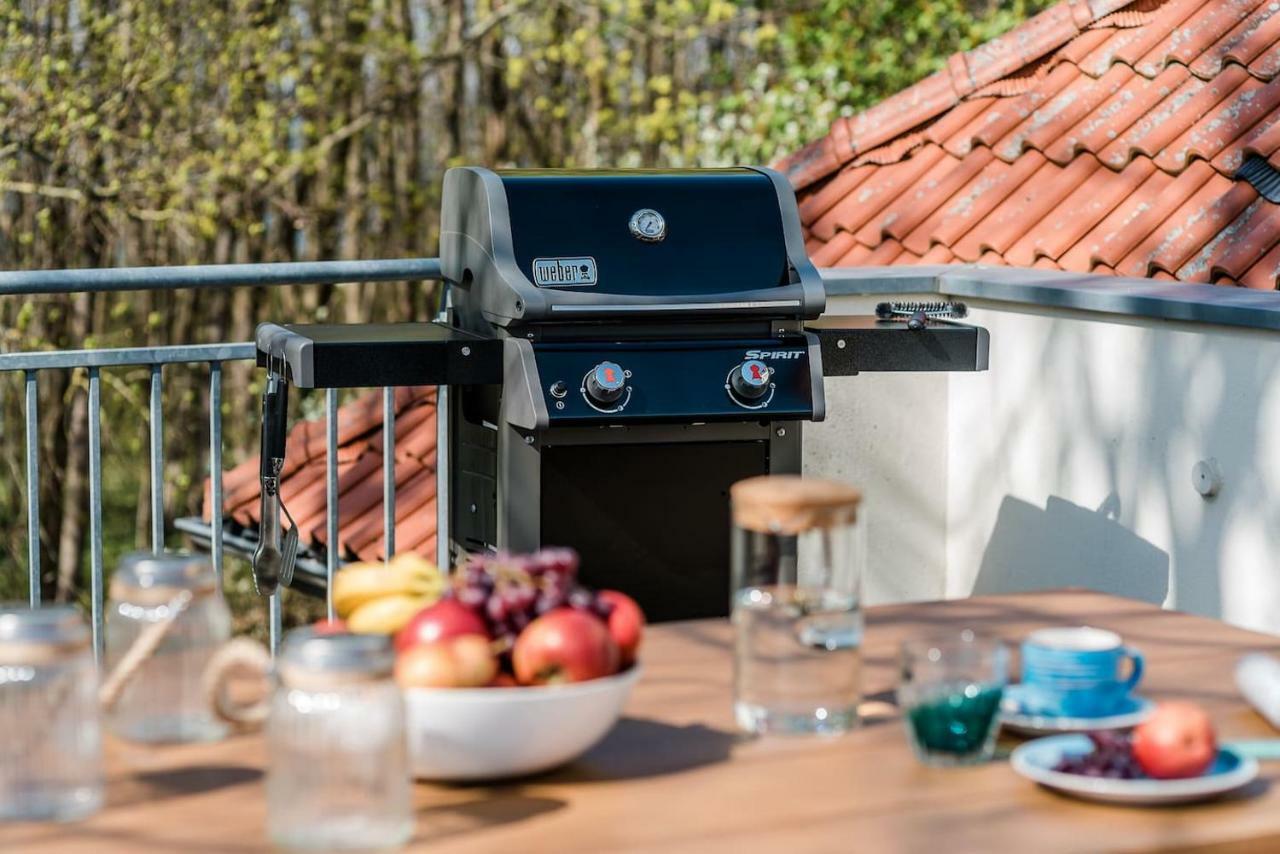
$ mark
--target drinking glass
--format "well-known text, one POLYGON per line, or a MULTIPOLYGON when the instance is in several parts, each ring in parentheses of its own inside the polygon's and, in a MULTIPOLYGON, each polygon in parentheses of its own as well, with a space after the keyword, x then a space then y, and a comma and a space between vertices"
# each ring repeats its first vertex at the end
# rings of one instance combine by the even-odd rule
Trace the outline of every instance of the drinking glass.
POLYGON ((158 554, 138 553, 125 556, 112 577, 107 614, 106 672, 113 671, 143 633, 155 624, 173 619, 162 641, 125 684, 108 717, 109 727, 120 737, 137 742, 178 742, 218 740, 226 735, 228 727, 212 713, 202 679, 211 657, 231 638, 231 614, 217 590, 217 579, 212 565, 205 557, 169 552, 158 554), (175 598, 185 592, 191 596, 188 606, 174 618, 175 598))
POLYGON ((860 648, 863 626, 860 598, 862 543, 856 512, 861 496, 857 489, 835 482, 789 476, 766 476, 741 481, 733 486, 732 617, 735 634, 734 700, 736 721, 749 733, 841 733, 857 725, 860 696, 860 648))
POLYGON ((898 702, 903 711, 909 740, 918 758, 929 765, 963 765, 988 761, 993 754, 1003 689, 1008 680, 1009 652, 1001 641, 978 636, 967 630, 954 637, 908 641, 902 645, 900 684, 898 690, 898 702))
POLYGON ((274 844, 285 848, 331 850, 388 850, 406 843, 414 829, 403 701, 400 690, 391 677, 395 654, 386 636, 344 634, 318 635, 310 628, 290 631, 278 660, 278 680, 267 725, 268 769, 266 783, 269 835, 274 844))
POLYGON ((45 821, 71 821, 86 817, 99 809, 103 800, 103 771, 101 729, 97 695, 98 676, 92 653, 90 630, 77 610, 69 604, 34 608, 16 604, 0 604, 0 734, 0 820, 45 821))

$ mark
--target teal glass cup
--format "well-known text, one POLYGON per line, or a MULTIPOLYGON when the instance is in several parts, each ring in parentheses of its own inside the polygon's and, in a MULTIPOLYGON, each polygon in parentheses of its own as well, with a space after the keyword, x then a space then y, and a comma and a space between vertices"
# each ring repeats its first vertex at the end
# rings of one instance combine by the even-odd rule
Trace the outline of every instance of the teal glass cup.
POLYGON ((926 764, 943 766, 966 765, 988 761, 993 756, 1003 690, 1008 681, 1010 651, 1001 641, 978 636, 967 630, 953 637, 908 641, 902 645, 898 703, 902 711, 909 741, 917 757, 926 764))

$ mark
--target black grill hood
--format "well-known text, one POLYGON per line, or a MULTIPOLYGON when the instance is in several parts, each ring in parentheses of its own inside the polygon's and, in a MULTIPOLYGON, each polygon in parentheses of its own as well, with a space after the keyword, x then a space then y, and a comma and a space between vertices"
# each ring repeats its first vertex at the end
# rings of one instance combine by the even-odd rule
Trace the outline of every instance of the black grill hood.
POLYGON ((478 311, 493 325, 663 316, 672 318, 752 316, 799 320, 816 318, 824 309, 825 293, 818 273, 806 256, 793 193, 783 177, 769 169, 555 171, 525 170, 494 172, 474 166, 450 169, 445 176, 440 254, 444 277, 456 287, 453 303, 467 315, 478 311), (632 220, 647 211, 655 215, 633 229, 632 220))

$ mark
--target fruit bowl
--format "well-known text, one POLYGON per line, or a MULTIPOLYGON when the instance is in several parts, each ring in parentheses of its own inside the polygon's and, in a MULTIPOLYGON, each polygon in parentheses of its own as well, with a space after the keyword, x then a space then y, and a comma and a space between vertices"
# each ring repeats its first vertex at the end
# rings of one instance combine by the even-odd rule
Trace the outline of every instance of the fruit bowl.
POLYGON ((611 676, 577 683, 540 686, 493 688, 411 688, 405 690, 409 753, 412 772, 417 779, 443 781, 491 780, 526 775, 555 768, 580 756, 602 739, 615 724, 641 671, 638 665, 611 676))

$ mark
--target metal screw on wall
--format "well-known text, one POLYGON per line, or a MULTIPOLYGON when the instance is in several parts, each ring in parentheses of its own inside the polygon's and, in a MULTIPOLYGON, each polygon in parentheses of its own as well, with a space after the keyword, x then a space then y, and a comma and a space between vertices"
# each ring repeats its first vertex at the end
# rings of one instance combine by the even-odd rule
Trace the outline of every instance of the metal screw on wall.
POLYGON ((1192 485, 1203 498, 1208 499, 1217 495, 1221 489, 1223 480, 1222 475, 1215 458, 1209 458, 1198 462, 1193 466, 1191 475, 1192 485))

